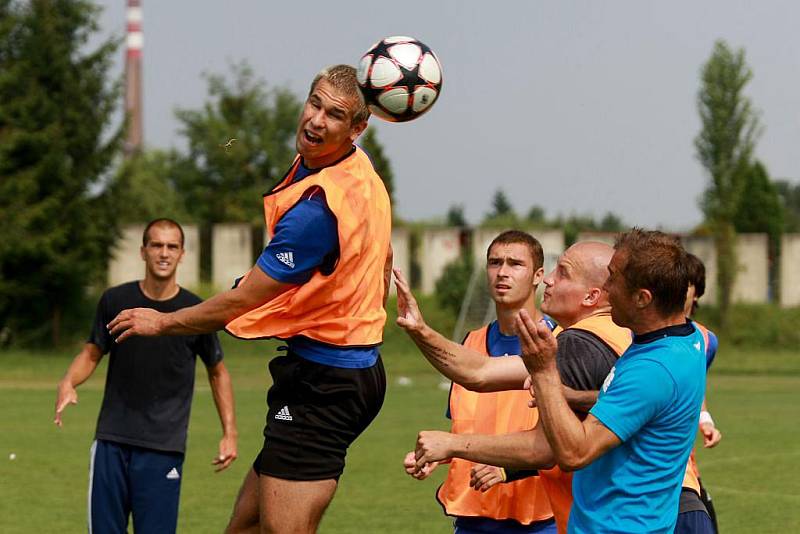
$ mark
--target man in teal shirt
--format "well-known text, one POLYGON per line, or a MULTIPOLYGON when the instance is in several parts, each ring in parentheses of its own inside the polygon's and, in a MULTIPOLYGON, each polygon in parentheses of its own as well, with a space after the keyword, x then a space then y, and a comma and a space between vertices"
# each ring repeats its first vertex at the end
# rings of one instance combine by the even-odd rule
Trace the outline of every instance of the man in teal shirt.
POLYGON ((523 310, 517 322, 524 360, 530 372, 545 435, 555 461, 562 469, 576 471, 573 481, 574 502, 569 522, 569 532, 656 532, 671 533, 674 529, 681 483, 685 467, 697 430, 697 421, 705 387, 705 350, 703 337, 684 316, 683 305, 688 285, 686 253, 676 240, 662 233, 634 229, 618 237, 606 284, 614 322, 634 331, 634 343, 620 358, 606 379, 597 403, 583 422, 567 406, 555 362, 556 340, 544 324, 535 323, 523 310))

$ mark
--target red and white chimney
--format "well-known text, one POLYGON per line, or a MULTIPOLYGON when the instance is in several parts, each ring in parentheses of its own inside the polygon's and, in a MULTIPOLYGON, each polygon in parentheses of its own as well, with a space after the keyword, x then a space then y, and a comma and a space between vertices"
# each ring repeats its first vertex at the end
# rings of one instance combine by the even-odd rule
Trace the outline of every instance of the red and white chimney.
POLYGON ((126 36, 125 97, 125 109, 129 120, 124 149, 126 158, 141 149, 143 139, 142 102, 142 69, 141 65, 143 42, 141 0, 127 0, 126 18, 127 22, 126 36))

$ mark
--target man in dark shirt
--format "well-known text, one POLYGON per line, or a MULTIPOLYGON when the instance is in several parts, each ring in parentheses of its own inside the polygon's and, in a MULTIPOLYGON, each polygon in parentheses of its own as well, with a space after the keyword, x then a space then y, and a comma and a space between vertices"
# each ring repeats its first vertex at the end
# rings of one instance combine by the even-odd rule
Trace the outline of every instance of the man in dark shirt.
POLYGON ((218 471, 227 468, 237 455, 237 437, 231 381, 222 359, 224 355, 215 334, 132 339, 121 346, 115 343, 105 326, 123 309, 142 306, 169 312, 197 304, 202 300, 176 284, 176 269, 183 255, 183 231, 175 221, 159 219, 150 223, 144 231, 141 253, 146 267, 144 280, 127 283, 107 290, 99 301, 91 334, 83 349, 75 358, 59 384, 55 409, 55 423, 61 427, 63 411, 69 404, 77 404, 76 388, 92 375, 104 354, 110 352, 104 397, 91 450, 90 477, 89 530, 100 532, 127 532, 128 515, 132 514, 135 532, 172 532, 176 530, 180 484, 194 383, 196 354, 200 356, 207 369, 211 388, 223 430, 218 453, 213 462, 218 471))

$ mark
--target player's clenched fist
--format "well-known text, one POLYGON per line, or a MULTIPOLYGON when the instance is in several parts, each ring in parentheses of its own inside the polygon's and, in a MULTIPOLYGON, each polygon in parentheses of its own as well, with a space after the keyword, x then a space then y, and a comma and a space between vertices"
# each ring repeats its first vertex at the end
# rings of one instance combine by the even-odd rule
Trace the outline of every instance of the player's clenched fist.
POLYGON ((452 456, 453 446, 456 439, 456 435, 445 432, 439 431, 421 431, 418 436, 415 453, 416 461, 415 475, 424 470, 426 464, 437 462, 448 459, 452 456))
POLYGON ((407 453, 403 462, 406 473, 418 480, 423 480, 429 476, 439 464, 439 462, 433 462, 426 464, 418 471, 416 467, 416 458, 415 451, 407 453))

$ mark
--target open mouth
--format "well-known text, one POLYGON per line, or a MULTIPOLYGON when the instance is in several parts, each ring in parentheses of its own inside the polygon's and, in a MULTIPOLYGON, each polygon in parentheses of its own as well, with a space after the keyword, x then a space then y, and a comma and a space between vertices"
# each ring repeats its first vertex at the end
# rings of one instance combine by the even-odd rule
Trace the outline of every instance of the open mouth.
POLYGON ((307 143, 313 145, 318 145, 323 142, 323 138, 320 136, 313 133, 306 129, 302 132, 304 133, 304 137, 307 143))

